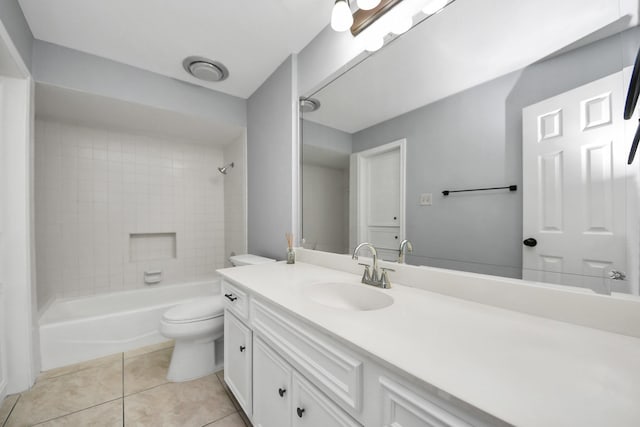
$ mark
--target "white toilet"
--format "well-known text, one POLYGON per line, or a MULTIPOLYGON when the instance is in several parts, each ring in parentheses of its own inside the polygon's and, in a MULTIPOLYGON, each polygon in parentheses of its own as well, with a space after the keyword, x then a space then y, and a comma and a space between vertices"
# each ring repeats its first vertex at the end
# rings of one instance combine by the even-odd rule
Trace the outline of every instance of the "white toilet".
MULTIPOLYGON (((222 368, 222 360, 216 360, 216 340, 222 338, 224 328, 223 303, 221 294, 201 298, 197 300, 177 305, 164 313, 160 323, 160 333, 164 336, 175 340, 175 345, 168 372, 167 379, 172 382, 179 382, 191 380, 208 375, 222 368)), ((253 265, 276 261, 271 259, 248 254, 230 256, 229 260, 234 266, 253 265)))

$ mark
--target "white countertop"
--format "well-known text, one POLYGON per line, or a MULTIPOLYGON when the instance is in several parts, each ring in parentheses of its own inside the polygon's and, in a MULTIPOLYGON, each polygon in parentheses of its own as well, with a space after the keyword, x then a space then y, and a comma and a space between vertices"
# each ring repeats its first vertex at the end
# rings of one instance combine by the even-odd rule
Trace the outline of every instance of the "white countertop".
POLYGON ((277 304, 369 354, 502 420, 520 426, 640 426, 640 339, 584 327, 489 306, 397 284, 391 289, 378 291, 392 295, 395 303, 383 309, 371 311, 350 311, 331 308, 316 303, 304 295, 305 285, 322 282, 342 282, 359 283, 360 276, 304 263, 290 265, 280 262, 268 264, 218 270, 224 277, 277 304))

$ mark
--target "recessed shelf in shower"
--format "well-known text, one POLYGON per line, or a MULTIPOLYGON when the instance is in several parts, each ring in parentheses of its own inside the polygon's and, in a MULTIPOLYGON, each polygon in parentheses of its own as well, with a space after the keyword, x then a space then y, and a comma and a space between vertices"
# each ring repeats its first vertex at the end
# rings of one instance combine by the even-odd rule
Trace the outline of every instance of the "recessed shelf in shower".
POLYGON ((129 236, 129 242, 130 246, 129 257, 131 262, 158 260, 171 259, 176 259, 176 232, 164 232, 162 233, 131 233, 129 236))

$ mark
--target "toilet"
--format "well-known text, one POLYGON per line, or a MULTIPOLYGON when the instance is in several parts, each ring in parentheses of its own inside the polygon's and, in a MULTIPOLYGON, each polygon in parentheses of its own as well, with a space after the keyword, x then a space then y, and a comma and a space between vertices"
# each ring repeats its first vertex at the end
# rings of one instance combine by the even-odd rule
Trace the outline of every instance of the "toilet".
MULTIPOLYGON (((165 337, 175 340, 175 344, 166 380, 173 382, 179 382, 193 380, 210 374, 222 368, 222 356, 216 361, 216 353, 222 354, 221 350, 216 352, 216 340, 220 340, 223 336, 224 326, 224 308, 221 294, 200 298, 196 300, 174 306, 163 314, 160 324, 160 333, 165 337)), ((275 261, 271 259, 249 254, 231 256, 229 260, 233 266, 255 265, 275 261)))

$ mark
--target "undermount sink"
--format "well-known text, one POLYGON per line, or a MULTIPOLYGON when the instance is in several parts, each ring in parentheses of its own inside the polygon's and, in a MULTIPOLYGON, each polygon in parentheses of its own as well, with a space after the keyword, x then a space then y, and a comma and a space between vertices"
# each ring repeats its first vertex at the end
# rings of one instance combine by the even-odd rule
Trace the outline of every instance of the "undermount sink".
POLYGON ((307 297, 318 304, 334 308, 353 311, 366 311, 382 309, 391 305, 394 301, 391 296, 381 291, 363 284, 339 283, 317 283, 308 285, 304 292, 307 297))

